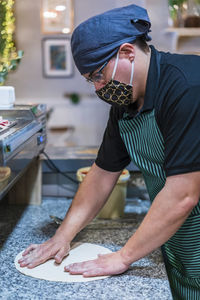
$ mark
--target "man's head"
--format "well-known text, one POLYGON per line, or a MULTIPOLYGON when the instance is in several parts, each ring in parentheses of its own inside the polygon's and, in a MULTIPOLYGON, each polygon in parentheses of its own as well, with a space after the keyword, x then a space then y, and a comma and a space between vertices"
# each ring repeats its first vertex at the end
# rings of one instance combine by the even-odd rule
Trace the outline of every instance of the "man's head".
POLYGON ((125 43, 132 43, 140 37, 142 40, 146 41, 150 40, 149 33, 151 24, 147 12, 144 8, 134 5, 130 5, 125 7, 114 9, 93 17, 80 24, 74 31, 72 36, 71 43, 72 52, 75 63, 81 74, 89 73, 96 70, 104 64, 105 62, 110 60, 118 51, 121 45, 125 43))

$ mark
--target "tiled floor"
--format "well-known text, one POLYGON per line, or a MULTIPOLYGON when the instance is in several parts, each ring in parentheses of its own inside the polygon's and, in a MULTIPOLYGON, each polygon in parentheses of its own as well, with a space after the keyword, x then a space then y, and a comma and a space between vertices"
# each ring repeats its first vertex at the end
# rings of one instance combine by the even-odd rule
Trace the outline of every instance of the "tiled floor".
MULTIPOLYGON (((16 270, 13 262, 16 255, 31 243, 40 243, 51 237, 54 233, 57 227, 48 216, 53 215, 63 218, 72 200, 61 198, 44 198, 41 206, 27 206, 27 207, 0 205, 0 300, 18 300, 23 299, 30 300, 45 300, 70 299, 77 300, 94 299, 98 300, 102 299, 111 300, 141 300, 145 299, 154 300, 166 300, 171 299, 169 287, 161 255, 159 250, 133 264, 127 272, 121 275, 108 278, 103 280, 84 283, 69 283, 51 282, 28 277, 20 273, 16 270)), ((133 233, 139 225, 149 205, 148 201, 142 201, 136 198, 126 200, 125 217, 120 220, 95 220, 76 236, 76 241, 95 243, 103 245, 115 251, 124 244, 133 233)))

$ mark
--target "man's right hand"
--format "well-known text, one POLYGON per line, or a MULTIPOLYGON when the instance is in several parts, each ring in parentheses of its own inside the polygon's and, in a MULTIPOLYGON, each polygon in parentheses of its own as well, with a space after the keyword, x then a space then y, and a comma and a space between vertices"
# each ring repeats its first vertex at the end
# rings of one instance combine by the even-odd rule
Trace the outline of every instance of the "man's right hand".
POLYGON ((64 257, 69 254, 70 248, 70 243, 65 241, 62 236, 58 236, 55 234, 52 238, 42 244, 32 244, 23 252, 22 257, 18 262, 20 265, 20 267, 26 267, 30 269, 35 267, 45 262, 51 258, 54 258, 56 263, 61 263, 64 257))
POLYGON ((100 168, 94 163, 84 180, 81 184, 63 221, 52 238, 40 245, 30 245, 24 252, 22 258, 18 261, 21 267, 33 268, 43 263, 53 257, 57 263, 61 263, 64 257, 69 253, 70 247, 70 243, 76 235, 82 229, 94 218, 103 206, 114 187, 122 171, 114 172, 110 172, 100 168))

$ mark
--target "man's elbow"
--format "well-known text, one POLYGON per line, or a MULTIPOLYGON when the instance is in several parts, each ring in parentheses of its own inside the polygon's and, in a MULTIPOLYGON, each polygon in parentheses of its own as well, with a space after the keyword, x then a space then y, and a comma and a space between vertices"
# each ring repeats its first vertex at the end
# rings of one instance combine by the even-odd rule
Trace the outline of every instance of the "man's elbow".
POLYGON ((180 213, 180 215, 188 215, 198 203, 199 202, 199 198, 194 196, 188 195, 184 196, 184 198, 179 202, 178 206, 178 210, 180 213))
POLYGON ((189 214, 198 203, 200 198, 200 172, 191 172, 193 173, 180 174, 172 176, 167 177, 165 188, 170 198, 172 199, 175 210, 176 214, 184 216, 189 214))

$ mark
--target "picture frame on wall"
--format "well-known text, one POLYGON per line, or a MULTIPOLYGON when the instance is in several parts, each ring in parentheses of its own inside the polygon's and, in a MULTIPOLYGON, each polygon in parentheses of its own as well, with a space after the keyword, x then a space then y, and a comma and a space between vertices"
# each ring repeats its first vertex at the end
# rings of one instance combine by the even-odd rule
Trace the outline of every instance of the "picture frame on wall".
POLYGON ((73 0, 42 0, 41 13, 42 34, 70 34, 73 30, 74 24, 74 11, 73 0))
POLYGON ((70 44, 70 40, 66 38, 47 38, 43 39, 43 71, 44 77, 56 78, 65 77, 71 77, 73 74, 72 58, 70 44))

